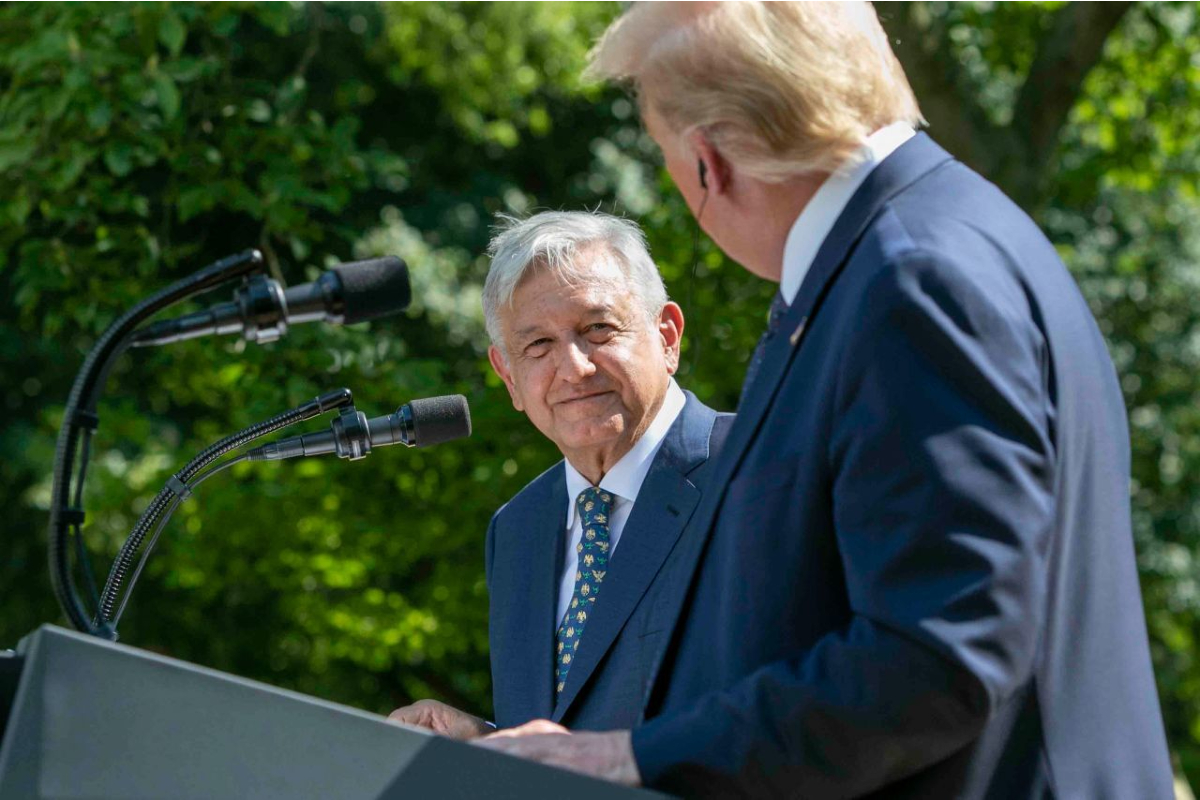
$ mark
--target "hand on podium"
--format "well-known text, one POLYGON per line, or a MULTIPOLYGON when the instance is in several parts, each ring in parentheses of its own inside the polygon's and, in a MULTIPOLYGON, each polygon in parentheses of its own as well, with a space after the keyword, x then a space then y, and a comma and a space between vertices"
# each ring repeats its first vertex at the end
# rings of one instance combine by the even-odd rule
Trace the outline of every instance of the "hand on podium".
POLYGON ((534 720, 523 725, 498 731, 473 743, 492 750, 633 787, 641 786, 641 776, 633 754, 630 731, 626 730, 599 733, 585 732, 572 734, 567 728, 548 720, 534 720))
POLYGON ((492 732, 494 728, 483 719, 467 713, 441 702, 427 699, 394 710, 389 716, 389 720, 424 728, 452 739, 463 741, 474 739, 492 732))

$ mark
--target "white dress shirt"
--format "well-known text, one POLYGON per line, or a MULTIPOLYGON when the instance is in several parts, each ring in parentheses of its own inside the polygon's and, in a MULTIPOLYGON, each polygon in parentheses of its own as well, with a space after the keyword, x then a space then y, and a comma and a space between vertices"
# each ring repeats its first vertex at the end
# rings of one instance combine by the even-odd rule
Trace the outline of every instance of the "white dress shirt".
POLYGON ((874 168, 915 134, 912 128, 907 122, 898 122, 876 131, 866 139, 861 149, 825 180, 794 222, 785 243, 779 293, 789 305, 795 300, 796 295, 822 244, 855 192, 874 168))
MULTIPOLYGON (((647 429, 629 451, 602 478, 598 487, 613 495, 613 504, 609 514, 609 559, 615 552, 622 532, 649 469, 668 431, 685 405, 685 396, 672 377, 660 409, 647 429)), ((592 486, 591 482, 577 471, 568 461, 564 460, 567 493, 566 528, 567 545, 562 566, 555 624, 557 628, 567 610, 574 591, 578 559, 576 548, 582 539, 582 524, 576 509, 576 500, 580 493, 592 486)))

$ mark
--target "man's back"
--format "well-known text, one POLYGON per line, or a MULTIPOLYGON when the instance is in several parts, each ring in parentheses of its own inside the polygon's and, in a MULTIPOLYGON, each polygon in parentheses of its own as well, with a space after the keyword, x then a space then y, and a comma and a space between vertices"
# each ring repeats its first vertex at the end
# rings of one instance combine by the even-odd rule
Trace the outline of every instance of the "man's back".
POLYGON ((1132 547, 1128 500, 1129 455, 1123 403, 1102 339, 1070 276, 1033 223, 998 191, 919 135, 873 172, 826 240, 752 386, 717 472, 724 496, 699 511, 713 522, 685 611, 648 712, 663 715, 633 735, 642 775, 654 784, 696 793, 733 790, 843 797, 882 789, 890 796, 1169 797, 1170 771, 1148 651, 1132 547))

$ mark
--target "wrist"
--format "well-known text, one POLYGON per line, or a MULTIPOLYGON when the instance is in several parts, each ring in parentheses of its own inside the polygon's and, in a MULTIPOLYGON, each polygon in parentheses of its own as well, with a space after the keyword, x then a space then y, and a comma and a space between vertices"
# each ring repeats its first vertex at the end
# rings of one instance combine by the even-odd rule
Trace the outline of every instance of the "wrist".
POLYGON ((641 776, 634 753, 632 742, 632 732, 628 730, 614 732, 614 742, 617 749, 617 775, 614 779, 619 783, 631 786, 642 786, 641 776))

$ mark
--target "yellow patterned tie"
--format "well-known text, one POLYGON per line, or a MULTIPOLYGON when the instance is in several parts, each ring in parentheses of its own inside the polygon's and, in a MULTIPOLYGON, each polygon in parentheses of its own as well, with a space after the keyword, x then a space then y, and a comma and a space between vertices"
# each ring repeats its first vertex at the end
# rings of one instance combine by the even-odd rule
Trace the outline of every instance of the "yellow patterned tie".
POLYGON ((606 573, 610 546, 609 535, 609 518, 613 497, 609 492, 590 486, 579 494, 576 503, 583 530, 582 538, 576 549, 578 557, 574 592, 570 603, 557 632, 556 671, 556 696, 563 691, 568 673, 577 651, 583 631, 606 573))

